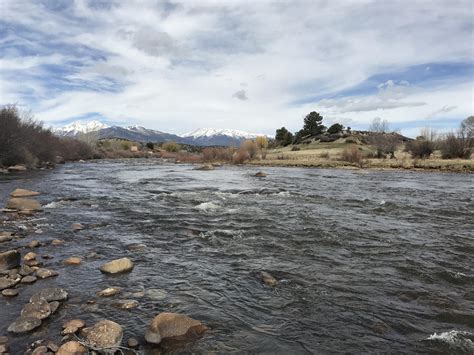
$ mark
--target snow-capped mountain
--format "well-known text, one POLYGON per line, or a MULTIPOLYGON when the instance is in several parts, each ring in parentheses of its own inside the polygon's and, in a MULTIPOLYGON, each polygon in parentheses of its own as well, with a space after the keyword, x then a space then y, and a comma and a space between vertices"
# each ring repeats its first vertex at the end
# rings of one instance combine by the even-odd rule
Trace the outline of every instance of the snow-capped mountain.
POLYGON ((199 146, 239 146, 245 139, 252 139, 260 135, 237 130, 205 128, 194 131, 180 136, 151 129, 136 125, 124 127, 107 125, 98 121, 93 121, 89 122, 75 122, 62 128, 58 128, 53 130, 56 135, 66 137, 73 137, 83 133, 98 132, 98 138, 115 138, 126 139, 134 141, 160 143, 158 142, 174 141, 178 143, 199 146))
POLYGON ((238 130, 225 129, 205 128, 201 128, 192 132, 182 135, 182 137, 189 137, 196 138, 220 136, 226 136, 234 138, 252 139, 263 134, 255 134, 242 131, 238 130))
POLYGON ((54 133, 59 136, 64 136, 73 137, 78 135, 82 133, 88 133, 98 131, 109 127, 108 125, 103 123, 95 120, 87 122, 81 121, 77 121, 63 127, 53 129, 54 133))

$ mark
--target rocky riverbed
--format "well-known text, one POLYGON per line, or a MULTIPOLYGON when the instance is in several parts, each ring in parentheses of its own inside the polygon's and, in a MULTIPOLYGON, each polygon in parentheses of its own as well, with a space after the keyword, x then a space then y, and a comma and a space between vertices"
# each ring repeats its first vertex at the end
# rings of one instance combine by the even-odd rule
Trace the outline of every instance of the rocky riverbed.
POLYGON ((471 353, 474 348, 473 324, 472 223, 473 204, 470 175, 267 168, 260 174, 259 169, 235 167, 196 170, 193 166, 171 164, 150 160, 66 164, 52 171, 16 172, 0 178, 0 205, 5 208, 0 217, 0 352, 45 354, 125 351, 129 353, 223 353, 412 352, 471 353))

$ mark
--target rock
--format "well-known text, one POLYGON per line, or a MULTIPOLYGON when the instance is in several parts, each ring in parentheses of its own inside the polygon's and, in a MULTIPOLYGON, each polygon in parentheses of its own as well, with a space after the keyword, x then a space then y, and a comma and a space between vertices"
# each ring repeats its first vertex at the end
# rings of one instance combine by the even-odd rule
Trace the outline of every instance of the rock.
POLYGON ((9 338, 5 336, 0 336, 0 354, 6 354, 8 353, 9 345, 9 338))
POLYGON ((22 172, 27 170, 26 166, 24 165, 16 164, 18 165, 11 166, 6 169, 10 172, 22 172))
POLYGON ((40 245, 39 241, 35 240, 34 240, 32 241, 28 244, 29 249, 30 248, 35 248, 40 246, 40 245))
POLYGON ((1 253, 0 254, 0 271, 12 269, 20 266, 21 258, 21 256, 19 252, 15 250, 11 250, 1 253))
POLYGON ((44 254, 40 257, 43 259, 52 259, 55 257, 49 254, 44 254))
POLYGON ((97 291, 97 296, 104 297, 109 297, 117 294, 121 292, 121 288, 117 287, 110 287, 98 292, 97 291))
POLYGON ((25 261, 25 264, 28 266, 33 267, 31 268, 36 267, 37 270, 41 264, 40 262, 34 259, 32 260, 25 261))
POLYGON ((1 277, 0 280, 0 290, 3 290, 11 288, 19 283, 21 279, 20 277, 13 279, 5 277, 1 277))
POLYGON ((127 346, 130 348, 134 349, 138 347, 138 343, 139 344, 137 339, 133 338, 129 338, 127 342, 127 346))
POLYGON ((9 332, 17 333, 19 334, 28 332, 34 329, 39 327, 41 324, 41 320, 37 318, 33 317, 21 317, 17 319, 7 328, 9 332))
POLYGON ((33 302, 42 299, 48 302, 57 301, 63 301, 67 299, 68 295, 68 293, 64 290, 60 288, 45 288, 35 294, 30 298, 30 302, 33 302))
POLYGON ((72 229, 76 231, 83 230, 85 228, 84 225, 83 225, 80 223, 73 223, 71 226, 72 229))
POLYGON ((88 352, 87 348, 83 346, 83 345, 76 341, 70 341, 60 346, 56 353, 56 355, 86 355, 89 353, 88 352))
POLYGON ((38 301, 31 302, 25 305, 22 310, 21 312, 21 316, 24 317, 31 317, 41 319, 41 320, 46 318, 50 316, 51 314, 51 308, 48 302, 44 300, 36 300, 38 301))
POLYGON ((117 259, 109 262, 105 264, 100 267, 100 271, 104 273, 111 274, 115 274, 120 273, 127 272, 132 270, 134 266, 133 262, 130 259, 126 258, 120 258, 122 259, 117 259))
POLYGON ((58 246, 64 244, 64 240, 55 239, 51 241, 51 245, 56 246, 58 246))
POLYGON ((180 337, 189 335, 195 336, 203 333, 208 329, 200 322, 184 315, 172 313, 161 313, 152 320, 145 334, 145 338, 148 343, 159 344, 164 339, 169 338, 180 337))
POLYGON ((57 344, 51 341, 48 341, 47 345, 46 345, 48 349, 52 351, 54 353, 56 353, 58 351, 59 347, 57 344))
POLYGON ((12 233, 3 231, 1 232, 0 233, 0 243, 7 242, 7 241, 11 241, 13 238, 12 233))
POLYGON ((213 170, 215 169, 213 165, 211 164, 205 164, 201 166, 196 168, 195 170, 201 170, 208 171, 213 170))
POLYGON ((46 346, 42 345, 43 346, 40 346, 34 349, 34 351, 30 354, 35 355, 42 355, 47 353, 48 352, 48 348, 46 346))
POLYGON ((146 297, 152 300, 159 301, 163 300, 167 297, 167 293, 166 290, 160 289, 150 289, 145 292, 146 297))
POLYGON ((30 276, 26 276, 22 278, 21 283, 28 284, 29 284, 33 283, 37 281, 37 278, 34 276, 28 275, 30 276))
POLYGON ((267 286, 274 287, 278 285, 278 281, 271 275, 268 273, 264 271, 263 270, 260 274, 260 276, 262 280, 267 286))
POLYGON ((63 329, 62 333, 63 335, 72 334, 76 333, 76 332, 85 327, 85 325, 86 325, 84 321, 80 319, 72 319, 74 320, 67 321, 67 322, 63 324, 63 329))
POLYGON ((39 268, 41 269, 36 270, 36 277, 40 278, 38 279, 43 279, 56 276, 60 274, 59 273, 53 270, 48 269, 44 268, 39 268))
POLYGON ((267 175, 266 173, 262 172, 258 172, 253 176, 258 177, 266 177, 267 175))
POLYGON ((70 257, 64 261, 64 264, 68 265, 72 265, 76 266, 81 264, 82 261, 81 258, 77 257, 70 257))
POLYGON ((20 211, 26 210, 29 211, 40 211, 42 210, 41 206, 39 202, 33 199, 27 198, 11 198, 7 203, 6 208, 8 209, 20 211))
POLYGON ((25 264, 24 264, 20 266, 19 274, 22 276, 26 276, 32 274, 34 271, 31 267, 25 264))
POLYGON ((115 347, 120 346, 122 339, 123 335, 123 331, 121 326, 113 321, 107 320, 102 320, 95 324, 93 327, 84 329, 83 332, 87 341, 95 348, 111 348, 115 347))
POLYGON ((29 252, 22 258, 26 261, 30 261, 36 259, 37 255, 37 254, 33 252, 29 252))
POLYGON ((23 189, 15 189, 10 195, 10 196, 15 198, 30 197, 37 196, 41 194, 39 192, 23 189))
POLYGON ((20 292, 16 289, 5 289, 1 291, 2 295, 6 297, 16 297, 19 293, 20 292))
POLYGON ((51 310, 51 314, 54 314, 58 309, 60 305, 61 304, 57 301, 52 301, 54 302, 49 302, 49 303, 51 310))
POLYGON ((138 307, 139 303, 138 301, 134 300, 120 300, 115 302, 111 305, 117 308, 124 310, 127 310, 132 309, 138 307))
POLYGON ((142 251, 146 249, 148 247, 144 244, 140 243, 134 243, 126 246, 127 250, 132 251, 142 251))

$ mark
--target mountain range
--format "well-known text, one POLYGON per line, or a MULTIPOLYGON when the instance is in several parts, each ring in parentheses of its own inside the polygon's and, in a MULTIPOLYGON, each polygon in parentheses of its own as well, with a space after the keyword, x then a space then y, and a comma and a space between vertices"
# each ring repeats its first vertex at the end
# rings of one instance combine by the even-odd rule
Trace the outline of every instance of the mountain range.
POLYGON ((124 139, 142 142, 148 142, 159 143, 169 141, 174 141, 178 143, 200 146, 239 146, 243 140, 255 138, 263 134, 254 134, 238 130, 207 128, 202 128, 183 135, 176 135, 142 127, 137 125, 124 127, 118 126, 110 126, 99 121, 82 122, 78 121, 63 127, 52 129, 55 134, 62 137, 76 137, 81 134, 85 134, 93 132, 97 132, 98 138, 102 139, 111 138, 115 138, 124 139))

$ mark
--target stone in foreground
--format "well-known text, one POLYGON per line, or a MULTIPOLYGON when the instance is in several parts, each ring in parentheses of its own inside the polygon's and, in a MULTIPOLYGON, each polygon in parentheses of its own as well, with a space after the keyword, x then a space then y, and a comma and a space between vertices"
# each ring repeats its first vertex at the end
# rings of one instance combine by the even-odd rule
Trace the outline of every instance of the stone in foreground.
POLYGON ((7 242, 7 241, 11 241, 13 238, 12 233, 3 231, 1 232, 0 233, 0 243, 7 242))
POLYGON ((8 331, 11 332, 20 334, 22 333, 26 333, 40 326, 41 324, 41 320, 37 318, 33 317, 21 317, 16 320, 8 327, 8 331))
POLYGON ((43 279, 56 276, 60 274, 59 273, 53 270, 43 268, 39 268, 41 269, 36 270, 36 277, 40 279, 43 279))
POLYGON ((68 295, 68 293, 64 290, 60 288, 45 288, 35 294, 30 298, 30 302, 34 302, 42 299, 48 302, 57 301, 63 301, 67 299, 68 295))
POLYGON ((268 273, 264 271, 263 270, 260 274, 262 280, 267 286, 274 287, 278 285, 278 281, 271 275, 268 273))
POLYGON ((50 306, 48 302, 44 300, 40 300, 32 302, 31 302, 25 305, 22 310, 21 312, 21 316, 23 317, 32 318, 37 318, 41 320, 47 318, 51 315, 51 310, 50 306))
POLYGON ((3 296, 8 297, 16 297, 19 293, 20 292, 16 289, 5 289, 1 292, 3 296))
POLYGON ((6 208, 8 209, 20 211, 23 210, 36 211, 40 211, 42 210, 41 206, 39 202, 33 199, 27 198, 11 198, 7 203, 6 208))
POLYGON ((104 297, 109 297, 117 294, 120 293, 121 289, 122 288, 116 287, 111 287, 107 288, 98 292, 97 291, 97 296, 104 297))
POLYGON ((126 272, 128 272, 132 270, 134 266, 133 262, 130 259, 126 258, 120 258, 122 259, 117 259, 109 262, 100 267, 100 271, 104 273, 111 274, 116 274, 126 272))
POLYGON ((83 329, 83 333, 85 334, 86 341, 92 346, 96 348, 112 348, 120 346, 122 340, 123 334, 122 327, 118 324, 112 321, 108 320, 102 320, 97 323, 92 327, 83 329))
POLYGON ((25 189, 15 189, 10 195, 10 196, 15 198, 30 197, 37 196, 41 194, 38 192, 25 189))
POLYGON ((83 320, 79 319, 74 319, 69 321, 68 321, 64 324, 63 325, 63 329, 62 334, 64 335, 76 333, 79 330, 85 327, 85 323, 83 320))
POLYGON ((159 344, 163 339, 187 336, 196 336, 205 332, 208 328, 200 322, 185 315, 172 313, 161 313, 152 320, 145 334, 145 338, 148 343, 159 344))
POLYGON ((85 355, 89 353, 86 347, 83 346, 83 345, 76 341, 70 341, 66 343, 62 345, 61 345, 56 353, 56 355, 85 355))
POLYGON ((0 290, 3 290, 8 289, 13 287, 20 282, 21 278, 19 277, 13 279, 5 277, 1 277, 0 280, 0 290))
POLYGON ((81 258, 77 257, 71 257, 67 259, 64 262, 65 265, 76 266, 81 264, 82 260, 81 258))
POLYGON ((0 254, 0 271, 8 270, 13 268, 20 267, 21 257, 20 253, 16 250, 12 250, 1 253, 0 254))

